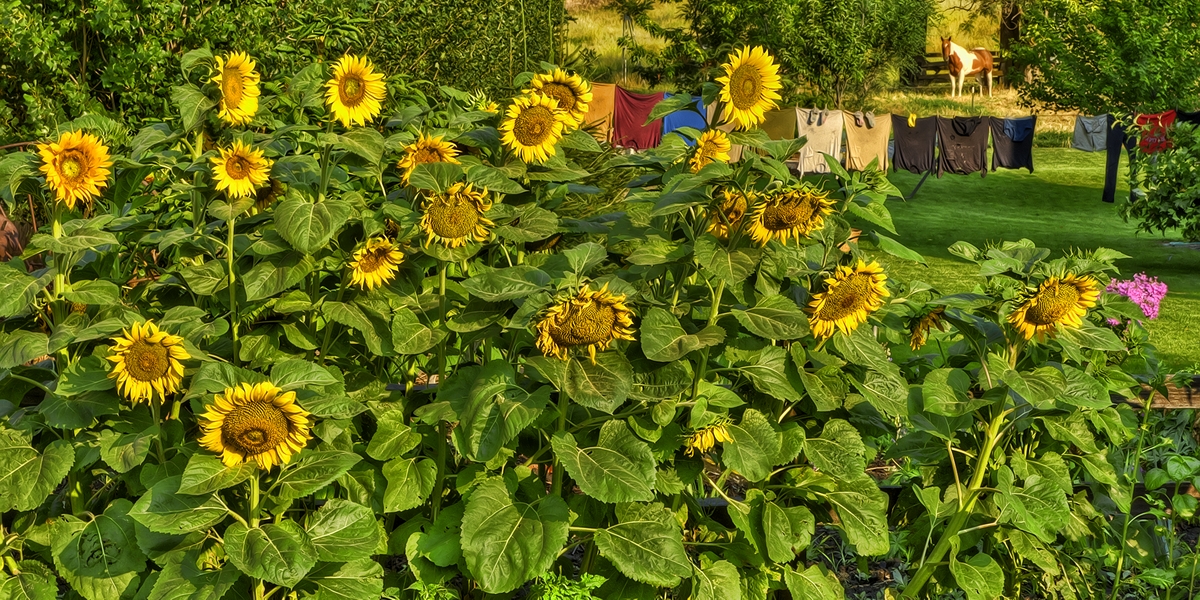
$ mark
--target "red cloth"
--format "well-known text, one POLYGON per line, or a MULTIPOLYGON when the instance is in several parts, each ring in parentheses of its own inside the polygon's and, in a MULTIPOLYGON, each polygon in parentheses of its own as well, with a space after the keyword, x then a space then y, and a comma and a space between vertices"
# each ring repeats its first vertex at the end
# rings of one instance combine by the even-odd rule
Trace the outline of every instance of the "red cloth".
POLYGON ((1140 115, 1136 117, 1136 124, 1142 128, 1139 138, 1139 146, 1142 152, 1149 154, 1155 153, 1172 148, 1173 144, 1169 138, 1167 130, 1172 126, 1176 118, 1176 110, 1169 110, 1161 113, 1140 115))
POLYGON ((664 93, 640 94, 627 91, 618 86, 615 92, 612 141, 615 146, 632 148, 639 150, 657 147, 661 141, 662 133, 662 119, 658 119, 647 125, 643 125, 656 104, 664 99, 664 93))

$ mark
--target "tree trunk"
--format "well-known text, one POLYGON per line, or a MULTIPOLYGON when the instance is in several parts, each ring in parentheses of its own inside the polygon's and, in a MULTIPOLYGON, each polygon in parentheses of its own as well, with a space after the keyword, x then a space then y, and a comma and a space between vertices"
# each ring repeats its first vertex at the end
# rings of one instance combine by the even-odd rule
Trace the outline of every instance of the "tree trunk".
POLYGON ((1012 58, 1011 48, 1020 42, 1021 12, 1016 0, 1005 0, 1001 5, 1001 15, 999 31, 999 39, 1001 56, 1000 67, 1003 74, 1004 85, 1009 85, 1016 80, 1015 73, 1016 66, 1012 58))

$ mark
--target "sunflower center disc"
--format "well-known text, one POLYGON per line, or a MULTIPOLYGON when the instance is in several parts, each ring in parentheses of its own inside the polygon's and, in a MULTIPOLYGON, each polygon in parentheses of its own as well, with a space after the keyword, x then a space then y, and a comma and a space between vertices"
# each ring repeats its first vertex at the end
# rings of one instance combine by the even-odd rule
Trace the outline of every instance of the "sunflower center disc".
POLYGON ((256 455, 270 450, 284 443, 290 428, 286 415, 272 403, 260 401, 236 407, 225 417, 222 427, 222 440, 224 444, 244 456, 256 455))
POLYGON ((1026 312, 1026 320, 1036 325, 1048 325, 1056 323, 1074 307, 1079 299, 1079 291, 1075 286, 1057 283, 1039 292, 1035 298, 1035 302, 1026 312))
POLYGON ((76 179, 81 175, 83 168, 79 157, 73 153, 64 157, 60 164, 60 173, 67 179, 76 179))
POLYGON ((127 350, 124 362, 125 368, 129 375, 137 381, 148 382, 156 380, 166 375, 169 369, 169 361, 168 350, 165 346, 150 343, 144 340, 137 340, 127 350))
POLYGON ((535 106, 524 109, 514 122, 513 135, 523 146, 536 146, 542 144, 548 136, 554 121, 554 115, 548 108, 541 106, 535 106))
POLYGON ((593 300, 582 306, 572 306, 561 325, 549 329, 550 335, 559 346, 568 347, 589 345, 603 342, 612 339, 617 320, 616 312, 612 307, 600 304, 593 300))
POLYGON ((761 76, 757 69, 751 65, 742 65, 735 70, 730 79, 730 83, 732 104, 738 109, 746 109, 754 105, 760 100, 761 76))
POLYGON ((363 80, 359 77, 351 75, 346 75, 339 89, 342 103, 348 106, 355 106, 360 102, 365 92, 365 88, 363 80))
POLYGON ((540 91, 556 100, 560 109, 569 112, 573 110, 577 101, 574 92, 568 87, 560 83, 548 83, 543 85, 540 91))
POLYGON ((233 156, 226 160, 226 172, 231 178, 240 180, 248 176, 250 169, 250 164, 246 159, 240 156, 233 156))
POLYGON ((244 90, 240 71, 236 68, 232 68, 226 67, 222 73, 222 78, 221 85, 224 99, 227 107, 238 107, 242 100, 244 90))
POLYGON ((358 260, 358 269, 366 273, 373 273, 383 264, 384 258, 388 251, 385 249, 376 249, 365 252, 358 260))
POLYGON ((450 239, 464 238, 473 232, 479 221, 479 212, 471 203, 456 199, 450 199, 435 204, 429 208, 429 224, 434 233, 443 238, 450 239))
POLYGON ((772 231, 784 231, 807 223, 813 218, 814 208, 811 202, 803 201, 799 202, 787 202, 767 206, 764 210, 762 220, 764 227, 772 231))
POLYGON ((421 148, 415 152, 413 158, 414 162, 419 164, 424 163, 436 163, 442 161, 442 155, 437 149, 431 148, 421 148))
POLYGON ((819 317, 823 320, 834 321, 842 319, 860 311, 865 311, 868 306, 868 301, 871 296, 870 275, 855 273, 836 285, 827 295, 820 311, 819 317))

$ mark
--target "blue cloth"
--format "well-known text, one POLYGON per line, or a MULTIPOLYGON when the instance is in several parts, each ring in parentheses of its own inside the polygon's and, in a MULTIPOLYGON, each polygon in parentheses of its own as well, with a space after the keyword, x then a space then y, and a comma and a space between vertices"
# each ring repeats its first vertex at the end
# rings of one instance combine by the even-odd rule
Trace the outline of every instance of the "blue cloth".
MULTIPOLYGON (((663 135, 684 127, 691 127, 703 132, 707 127, 705 116, 705 109, 701 97, 694 97, 694 104, 695 110, 680 110, 669 114, 663 117, 663 135)), ((689 146, 694 145, 696 141, 681 135, 689 146)), ((672 94, 666 93, 664 99, 670 98, 672 94)))
POLYGON ((1004 119, 1003 126, 1005 134, 1014 142, 1024 142, 1033 134, 1035 126, 1035 119, 1031 117, 1011 119, 1004 119))

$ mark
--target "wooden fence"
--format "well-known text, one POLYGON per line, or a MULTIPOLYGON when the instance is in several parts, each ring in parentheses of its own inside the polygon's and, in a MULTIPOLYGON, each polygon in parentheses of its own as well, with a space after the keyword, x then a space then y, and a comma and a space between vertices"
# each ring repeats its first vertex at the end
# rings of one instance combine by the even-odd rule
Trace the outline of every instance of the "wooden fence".
MULTIPOLYGON (((906 75, 904 83, 910 86, 918 87, 935 83, 949 83, 949 67, 946 61, 942 59, 941 53, 927 53, 915 58, 917 72, 906 75)), ((999 50, 990 50, 994 59, 993 84, 998 86, 1003 73, 1001 65, 999 50)), ((964 86, 974 81, 974 77, 965 78, 964 86)))

